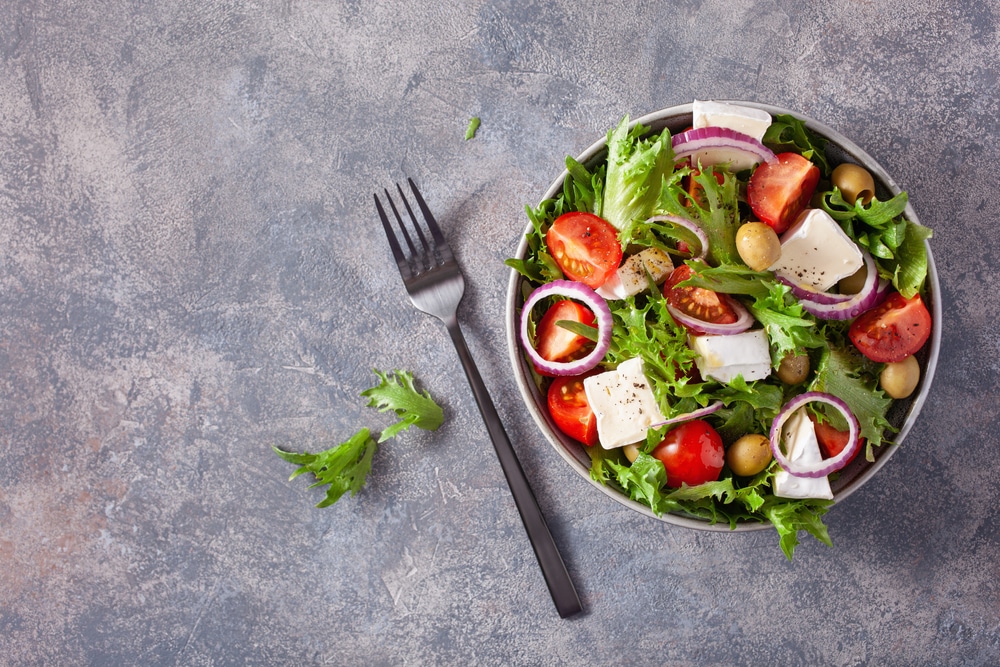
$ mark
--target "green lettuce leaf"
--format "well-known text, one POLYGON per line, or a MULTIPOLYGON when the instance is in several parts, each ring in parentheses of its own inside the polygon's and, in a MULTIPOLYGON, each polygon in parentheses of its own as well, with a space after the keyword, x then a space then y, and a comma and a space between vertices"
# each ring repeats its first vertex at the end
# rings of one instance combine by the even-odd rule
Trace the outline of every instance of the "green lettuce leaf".
POLYGON ((737 194, 737 178, 727 171, 717 171, 713 168, 707 168, 696 174, 692 170, 683 168, 674 172, 664 181, 658 204, 657 211, 696 221, 708 237, 709 245, 707 260, 711 265, 736 264, 741 262, 736 246, 735 236, 740 224, 737 194), (689 176, 701 186, 702 192, 700 197, 691 197, 682 186, 683 176, 689 176), (718 182, 717 175, 723 175, 723 183, 718 182))
MULTIPOLYGON (((679 512, 704 519, 711 524, 728 523, 732 529, 741 521, 761 521, 763 516, 774 524, 779 536, 779 544, 790 561, 797 545, 799 531, 804 530, 825 544, 833 544, 821 519, 832 501, 810 499, 798 501, 775 497, 770 491, 770 482, 776 469, 776 463, 751 479, 740 482, 731 477, 694 486, 685 485, 675 489, 666 486, 667 478, 663 463, 641 449, 631 465, 619 449, 609 450, 596 446, 586 449, 592 458, 591 477, 600 484, 613 486, 633 500, 649 507, 658 516, 671 512, 679 512)), ((650 442, 658 442, 665 429, 660 429, 648 439, 645 449, 651 449, 650 442)))
POLYGON ((643 138, 649 129, 640 125, 628 129, 629 117, 625 116, 618 125, 607 134, 608 153, 606 178, 600 215, 617 229, 621 230, 635 220, 644 220, 651 215, 659 198, 662 182, 673 170, 673 153, 669 131, 665 131, 650 139, 643 138))
POLYGON ((598 216, 602 216, 605 166, 601 166, 592 173, 583 165, 568 155, 565 162, 568 176, 564 181, 563 197, 566 203, 565 209, 593 213, 598 216))
POLYGON ((809 499, 797 501, 771 496, 766 498, 760 510, 774 525, 779 535, 779 543, 788 560, 792 560, 795 547, 799 544, 798 533, 803 529, 827 546, 833 546, 828 531, 821 518, 834 502, 827 500, 809 499))
POLYGON ((301 466, 288 478, 292 480, 304 473, 312 473, 316 480, 309 488, 329 485, 324 499, 315 506, 321 508, 333 504, 348 490, 353 496, 363 487, 371 468, 372 459, 377 449, 377 442, 371 437, 369 429, 363 427, 345 442, 317 454, 289 452, 273 447, 276 454, 285 461, 301 466))
POLYGON ((402 419, 381 432, 378 442, 381 443, 413 425, 426 430, 435 430, 443 423, 443 411, 426 390, 421 392, 415 387, 412 372, 396 370, 391 374, 373 370, 380 380, 380 384, 362 392, 361 395, 370 399, 368 406, 377 408, 381 412, 393 411, 402 419))
POLYGON ((907 221, 905 235, 895 251, 895 263, 886 263, 892 272, 892 280, 893 284, 903 297, 908 299, 920 292, 925 282, 928 271, 929 261, 925 241, 932 236, 932 229, 907 221))
POLYGON ((325 507, 336 502, 345 492, 350 491, 352 496, 364 486, 377 445, 413 425, 429 430, 436 430, 443 422, 443 412, 426 391, 421 392, 416 389, 411 372, 395 370, 392 374, 375 371, 380 380, 380 384, 360 393, 371 400, 367 406, 378 408, 381 412, 392 411, 403 419, 382 431, 377 443, 367 428, 362 428, 345 442, 315 454, 307 452, 295 453, 272 447, 276 454, 285 461, 301 466, 288 479, 294 479, 303 473, 312 473, 317 481, 308 488, 329 485, 325 499, 316 506, 325 507))
POLYGON ((873 379, 875 366, 851 348, 826 346, 822 352, 809 390, 829 393, 843 400, 857 419, 860 426, 860 435, 868 441, 866 456, 870 462, 874 460, 872 448, 881 445, 884 432, 892 427, 886 416, 892 401, 877 385, 877 379, 873 379))
POLYGON ((475 135, 481 123, 481 119, 478 117, 472 117, 469 121, 466 131, 465 136, 465 140, 470 140, 475 137, 475 135))
POLYGON ((816 164, 824 177, 830 176, 831 170, 825 153, 826 139, 808 129, 804 121, 787 114, 778 114, 773 117, 771 124, 765 132, 762 142, 776 153, 787 152, 795 152, 800 154, 816 164))
POLYGON ((886 201, 872 199, 867 206, 859 199, 853 205, 844 200, 838 189, 834 188, 821 196, 821 207, 839 222, 846 233, 857 241, 859 245, 867 249, 875 259, 881 276, 891 281, 896 289, 906 298, 910 298, 922 289, 927 276, 928 260, 925 240, 932 236, 932 231, 903 217, 908 200, 907 194, 903 192, 886 201))

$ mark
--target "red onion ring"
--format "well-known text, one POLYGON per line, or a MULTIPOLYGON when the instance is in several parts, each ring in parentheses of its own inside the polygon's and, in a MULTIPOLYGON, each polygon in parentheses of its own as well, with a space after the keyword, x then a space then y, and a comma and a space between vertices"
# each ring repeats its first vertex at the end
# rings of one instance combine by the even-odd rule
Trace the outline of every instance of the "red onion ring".
POLYGON ((716 324, 695 318, 680 311, 668 303, 667 309, 676 322, 697 333, 719 335, 729 335, 741 333, 749 329, 756 322, 750 312, 739 302, 723 294, 719 294, 720 299, 726 299, 737 315, 736 322, 725 324, 716 324))
POLYGON ((770 431, 770 444, 773 456, 781 467, 790 474, 798 477, 813 478, 823 477, 844 467, 853 456, 859 445, 860 425, 845 402, 833 395, 816 391, 804 393, 795 397, 786 403, 773 421, 770 431), (797 409, 810 402, 821 402, 832 406, 843 414, 849 425, 848 443, 841 452, 834 457, 810 464, 799 464, 789 461, 781 450, 780 443, 783 425, 797 409))
POLYGON ((541 286, 531 293, 522 308, 520 334, 522 345, 527 353, 538 369, 554 376, 571 376, 583 373, 595 367, 603 358, 610 346, 613 322, 612 315, 606 301, 592 289, 580 282, 565 280, 557 280, 541 286), (528 326, 532 309, 541 299, 551 296, 561 296, 580 301, 592 310, 595 316, 598 329, 598 340, 594 349, 586 356, 570 362, 555 362, 544 359, 534 347, 528 333, 528 326))
POLYGON ((727 128, 714 126, 689 130, 673 136, 671 141, 675 156, 675 161, 679 161, 703 150, 717 148, 734 150, 741 153, 756 162, 773 162, 777 159, 774 153, 760 142, 746 134, 727 128))
MULTIPOLYGON (((821 319, 834 320, 842 320, 851 319, 879 304, 884 299, 888 292, 888 281, 879 278, 877 268, 873 259, 869 253, 863 252, 864 261, 867 269, 866 280, 861 290, 856 295, 850 295, 844 300, 834 301, 830 298, 837 295, 814 292, 823 296, 818 299, 804 296, 799 296, 800 303, 805 311, 821 319)), ((796 287, 791 289, 795 293, 796 287)))
POLYGON ((684 228, 694 234, 698 239, 701 247, 699 253, 690 259, 703 259, 706 257, 709 244, 709 240, 707 236, 700 226, 695 222, 678 216, 670 215, 657 215, 651 217, 646 220, 647 223, 654 222, 668 222, 684 228))
POLYGON ((650 425, 654 428, 665 425, 698 419, 707 416, 716 412, 724 406, 723 401, 717 401, 703 408, 679 415, 661 422, 650 425))
POLYGON ((820 292, 812 289, 804 285, 799 284, 785 277, 775 275, 778 281, 788 286, 792 294, 800 300, 808 300, 816 304, 826 305, 830 305, 843 302, 850 299, 854 296, 850 294, 839 294, 827 292, 820 292))

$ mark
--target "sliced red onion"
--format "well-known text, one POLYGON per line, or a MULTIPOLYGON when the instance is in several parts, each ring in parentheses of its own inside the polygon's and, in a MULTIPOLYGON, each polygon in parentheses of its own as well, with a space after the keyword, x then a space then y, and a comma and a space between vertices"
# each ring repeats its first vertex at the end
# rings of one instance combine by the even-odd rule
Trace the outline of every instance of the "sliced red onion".
POLYGON ((750 164, 762 162, 773 162, 777 159, 774 153, 759 141, 746 134, 727 128, 713 126, 689 130, 673 136, 671 140, 676 162, 702 151, 719 152, 721 158, 715 162, 741 161, 740 168, 746 168, 750 165, 742 165, 743 159, 750 164))
POLYGON ((668 303, 667 308, 674 320, 688 329, 697 333, 719 335, 729 335, 741 333, 747 330, 753 325, 755 320, 748 310, 739 302, 720 293, 719 297, 726 300, 733 309, 737 316, 737 321, 727 324, 716 324, 698 319, 682 312, 668 303))
POLYGON ((647 223, 654 222, 668 222, 684 228, 694 234, 698 239, 701 247, 699 253, 691 257, 691 259, 705 259, 709 245, 709 240, 707 236, 700 226, 695 222, 678 216, 670 215, 657 215, 651 217, 646 220, 647 223))
POLYGON ((800 299, 805 299, 817 304, 826 305, 830 305, 843 302, 850 299, 854 296, 850 294, 841 294, 826 292, 820 292, 795 282, 782 276, 776 276, 777 280, 788 286, 793 295, 800 299))
POLYGON ((612 315, 606 301, 592 289, 580 282, 565 280, 556 280, 534 290, 522 306, 520 334, 522 345, 538 369, 553 376, 571 376, 583 373, 595 367, 602 359, 610 346, 613 323, 612 315), (528 333, 528 325, 532 309, 540 300, 550 296, 561 296, 579 301, 591 309, 595 316, 598 330, 598 340, 594 349, 586 356, 570 362, 555 362, 544 359, 535 349, 528 333))
POLYGON ((851 319, 877 305, 884 299, 887 293, 887 281, 879 278, 877 268, 873 259, 869 253, 863 252, 864 261, 867 269, 866 280, 861 290, 856 295, 848 295, 847 299, 832 302, 828 297, 835 296, 828 294, 821 300, 815 300, 811 298, 799 296, 800 302, 804 310, 821 319, 834 320, 842 320, 851 319))
POLYGON ((786 403, 773 421, 770 431, 770 444, 773 456, 780 466, 790 474, 798 477, 813 478, 823 477, 844 467, 850 460, 859 446, 860 425, 844 401, 830 394, 813 391, 797 396, 786 403), (783 425, 797 409, 810 402, 821 402, 832 406, 844 416, 849 426, 848 442, 842 451, 835 456, 815 463, 806 464, 789 461, 781 449, 780 443, 783 425))
POLYGON ((723 401, 717 401, 703 408, 679 415, 669 419, 651 425, 652 429, 660 426, 682 422, 698 419, 707 416, 716 412, 724 406, 723 401))

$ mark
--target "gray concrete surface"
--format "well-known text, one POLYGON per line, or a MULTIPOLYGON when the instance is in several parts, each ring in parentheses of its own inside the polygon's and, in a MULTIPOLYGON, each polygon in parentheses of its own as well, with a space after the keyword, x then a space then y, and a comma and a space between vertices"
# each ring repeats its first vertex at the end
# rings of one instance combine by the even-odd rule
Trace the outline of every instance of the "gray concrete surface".
POLYGON ((957 0, 597 2, 241 1, 74 2, 8 1, 0 4, 0 665, 917 665, 1000 664, 998 566, 998 277, 998 40, 996 3, 957 0), (524 224, 523 206, 536 201, 568 153, 578 153, 619 119, 695 99, 748 99, 799 109, 853 138, 894 174, 934 236, 944 302, 942 359, 930 399, 906 444, 874 480, 827 515, 834 548, 806 539, 789 564, 771 532, 731 535, 674 528, 630 512, 589 488, 539 435, 515 390, 502 325, 506 267, 524 224), (374 215, 372 192, 408 174, 418 180, 468 273, 461 323, 588 609, 572 621, 557 618, 444 328, 408 306, 374 215), (344 439, 360 426, 385 427, 389 418, 366 407, 357 394, 374 383, 371 368, 409 368, 443 403, 448 421, 438 433, 410 432, 381 447, 367 488, 325 510, 270 446, 317 450, 344 439), (471 116, 483 118, 475 140, 463 140, 471 116))

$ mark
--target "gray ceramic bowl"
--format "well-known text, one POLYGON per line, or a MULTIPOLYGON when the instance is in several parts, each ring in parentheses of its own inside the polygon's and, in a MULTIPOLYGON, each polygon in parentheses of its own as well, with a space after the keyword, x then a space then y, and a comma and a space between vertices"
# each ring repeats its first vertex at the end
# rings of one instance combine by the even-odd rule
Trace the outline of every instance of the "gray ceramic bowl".
MULTIPOLYGON (((730 531, 729 524, 711 524, 702 519, 680 514, 668 514, 658 517, 646 506, 632 500, 615 489, 601 485, 590 478, 590 459, 583 445, 564 435, 556 428, 548 413, 545 397, 536 385, 519 343, 519 321, 522 302, 522 276, 512 269, 507 296, 506 329, 509 351, 519 389, 525 403, 542 433, 561 456, 589 484, 612 499, 636 511, 672 524, 693 528, 726 532, 730 531)), ((863 455, 854 459, 831 484, 836 503, 843 500, 873 477, 898 448, 915 422, 931 386, 939 354, 941 310, 939 284, 933 257, 928 246, 929 272, 927 287, 927 305, 933 317, 933 331, 930 339, 917 356, 923 372, 920 384, 911 398, 895 401, 887 417, 898 431, 893 438, 894 443, 875 448, 875 462, 867 462, 863 455)), ((865 166, 874 176, 878 197, 883 200, 899 193, 900 189, 880 165, 859 147, 838 132, 797 112, 773 106, 736 100, 735 104, 763 109, 771 114, 790 114, 804 121, 810 129, 829 140, 827 152, 832 164, 848 161, 865 166)), ((674 134, 692 125, 692 104, 686 104, 651 113, 634 121, 657 131, 668 129, 674 134)), ((576 159, 586 165, 606 158, 606 145, 603 137, 576 159)), ((565 170, 549 187, 541 199, 553 198, 561 191, 566 174, 565 170)), ((736 530, 770 529, 770 523, 738 523, 736 530)), ((523 258, 527 245, 523 236, 515 257, 523 258)), ((920 223, 915 213, 908 204, 905 214, 912 222, 920 223)), ((525 229, 525 235, 530 231, 530 223, 525 229)))

